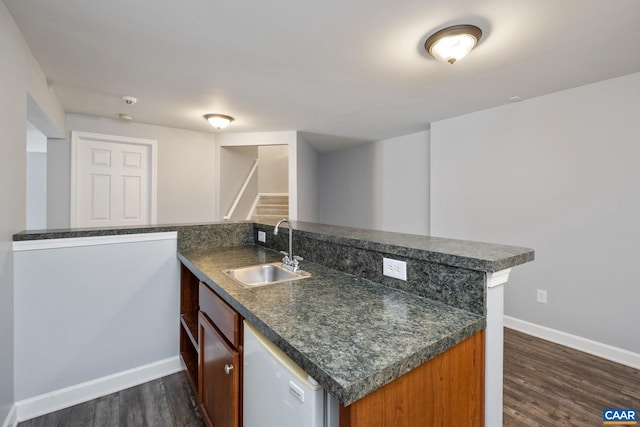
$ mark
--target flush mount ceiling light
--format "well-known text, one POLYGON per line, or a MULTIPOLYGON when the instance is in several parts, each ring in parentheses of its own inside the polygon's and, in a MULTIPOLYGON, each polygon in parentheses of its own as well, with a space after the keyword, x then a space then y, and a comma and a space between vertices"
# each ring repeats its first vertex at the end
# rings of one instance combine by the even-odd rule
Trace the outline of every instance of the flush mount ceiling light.
POLYGON ((207 114, 203 116, 212 126, 220 130, 224 128, 230 124, 235 119, 232 117, 227 115, 217 114, 207 114))
POLYGON ((467 55, 478 43, 482 35, 481 29, 472 25, 455 25, 438 31, 430 36, 425 43, 425 49, 435 58, 440 61, 452 64, 467 55))
POLYGON ((137 103, 137 98, 136 98, 132 96, 122 96, 122 100, 128 105, 133 105, 137 103))

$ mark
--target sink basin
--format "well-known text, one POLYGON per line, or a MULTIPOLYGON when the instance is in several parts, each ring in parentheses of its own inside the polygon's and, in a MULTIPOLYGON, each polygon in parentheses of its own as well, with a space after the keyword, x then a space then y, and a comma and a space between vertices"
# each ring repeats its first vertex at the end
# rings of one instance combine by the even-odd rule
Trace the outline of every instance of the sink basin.
POLYGON ((255 287, 295 280, 307 278, 311 276, 309 272, 301 271, 293 272, 283 268, 277 263, 271 263, 238 268, 233 269, 223 270, 225 274, 246 287, 255 287))

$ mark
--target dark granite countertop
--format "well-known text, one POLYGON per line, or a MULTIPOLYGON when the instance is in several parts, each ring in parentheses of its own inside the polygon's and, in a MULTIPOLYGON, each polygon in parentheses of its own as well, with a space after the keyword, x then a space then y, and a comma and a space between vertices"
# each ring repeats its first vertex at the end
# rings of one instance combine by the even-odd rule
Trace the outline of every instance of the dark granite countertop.
POLYGON ((313 250, 306 256, 322 264, 303 261, 302 268, 312 274, 311 278, 250 289, 243 287, 222 273, 223 269, 280 261, 277 241, 273 240, 274 221, 227 221, 206 223, 75 229, 39 230, 24 231, 13 236, 14 241, 56 239, 178 231, 178 258, 236 310, 287 354, 345 406, 354 402, 413 369, 483 329, 486 321, 479 313, 484 312, 484 284, 481 293, 474 293, 479 275, 506 269, 534 260, 534 251, 528 248, 427 236, 422 236, 295 221, 291 221, 297 238, 301 238, 303 251, 310 241, 329 244, 316 254, 313 250), (416 289, 396 289, 366 261, 373 256, 377 263, 383 255, 397 255, 400 260, 407 259, 420 281, 416 289), (454 298, 462 289, 472 300, 481 299, 479 310, 471 310, 454 298), (255 242, 255 229, 266 231, 268 236, 266 248, 255 242), (337 264, 325 256, 327 250, 350 255, 337 264), (451 276, 451 268, 461 270, 451 276))
POLYGON ((141 225, 127 226, 71 228, 46 229, 40 230, 25 230, 13 235, 13 241, 21 241, 38 240, 89 237, 123 235, 175 231, 179 232, 186 229, 195 228, 200 228, 210 226, 220 226, 236 224, 254 224, 250 221, 221 221, 219 222, 183 223, 175 224, 141 225))
MULTIPOLYGON (((430 236, 424 236, 364 229, 298 221, 291 221, 297 233, 306 233, 315 239, 365 249, 369 249, 411 258, 479 271, 495 272, 529 262, 534 259, 534 251, 528 248, 490 243, 478 242, 430 236)), ((191 224, 175 224, 121 227, 86 228, 37 230, 22 231, 13 235, 14 241, 119 235, 168 231, 177 231, 185 235, 199 233, 206 229, 237 224, 254 225, 253 221, 226 221, 218 222, 191 224)), ((272 228, 276 221, 267 220, 256 223, 256 227, 272 228)))
MULTIPOLYGON (((491 243, 391 232, 297 221, 292 221, 296 233, 305 233, 312 235, 314 239, 365 249, 370 249, 391 254, 473 270, 488 272, 495 272, 529 262, 534 259, 534 251, 529 248, 491 243)), ((265 220, 258 223, 272 228, 276 221, 265 220)))
POLYGON ((303 261, 302 268, 312 274, 311 278, 249 289, 243 287, 221 272, 225 269, 279 261, 280 254, 257 246, 228 249, 205 249, 179 252, 180 260, 237 311, 287 354, 345 406, 349 405, 485 328, 485 318, 444 304, 397 290, 316 264, 303 261))

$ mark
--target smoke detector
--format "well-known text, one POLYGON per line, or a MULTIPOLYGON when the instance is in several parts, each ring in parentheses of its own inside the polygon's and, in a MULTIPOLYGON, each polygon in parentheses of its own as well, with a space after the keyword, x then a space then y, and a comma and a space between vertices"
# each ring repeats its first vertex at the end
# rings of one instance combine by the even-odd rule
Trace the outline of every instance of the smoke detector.
POLYGON ((128 105, 132 105, 136 104, 137 100, 137 98, 130 96, 122 96, 122 100, 128 105))

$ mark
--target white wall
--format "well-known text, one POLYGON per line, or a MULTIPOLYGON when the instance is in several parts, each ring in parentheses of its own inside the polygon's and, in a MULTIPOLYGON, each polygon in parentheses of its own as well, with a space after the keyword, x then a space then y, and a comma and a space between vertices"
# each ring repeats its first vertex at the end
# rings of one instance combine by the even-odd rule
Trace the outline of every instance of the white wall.
MULTIPOLYGON (((222 185, 220 187, 220 205, 222 209, 221 216, 225 216, 228 214, 243 186, 258 157, 258 147, 252 146, 239 146, 237 147, 222 147, 219 153, 220 159, 220 167, 219 178, 222 185)), ((244 220, 249 212, 254 201, 258 193, 258 174, 254 172, 239 202, 230 219, 237 220, 244 220)))
POLYGON ((50 117, 53 129, 59 132, 64 132, 64 113, 54 93, 49 90, 45 77, 31 53, 4 4, 0 1, 0 56, 2 63, 0 70, 0 149, 0 341, 0 411, 0 423, 4 422, 10 412, 14 402, 14 352, 13 265, 13 256, 11 248, 12 235, 25 228, 26 208, 26 142, 27 100, 30 93, 33 102, 37 102, 50 117))
POLYGON ((341 150, 320 154, 319 163, 319 223, 366 228, 375 228, 374 212, 375 208, 376 178, 374 148, 374 144, 364 144, 341 150))
POLYGON ((32 152, 47 153, 47 138, 44 133, 39 130, 35 125, 28 121, 27 124, 27 131, 26 148, 27 152, 32 152))
POLYGON ((288 193, 288 167, 289 161, 288 152, 289 150, 287 145, 270 145, 268 146, 258 146, 258 153, 259 164, 258 169, 258 192, 263 193, 288 193))
MULTIPOLYGON (((158 140, 157 223, 164 224, 212 221, 214 214, 215 140, 213 134, 171 128, 76 114, 67 114, 67 131, 79 131, 158 140)), ((49 148, 50 159, 48 163, 49 171, 49 211, 52 216, 48 218, 49 228, 64 228, 69 226, 69 216, 70 144, 68 139, 62 141, 50 141, 49 148)))
POLYGON ((179 351, 178 335, 179 301, 179 265, 176 255, 176 233, 151 234, 123 236, 127 243, 113 243, 113 237, 69 239, 64 245, 83 245, 51 248, 41 247, 57 243, 53 241, 20 242, 15 253, 15 399, 20 401, 177 356, 179 351))
POLYGON ((296 146, 296 155, 297 185, 296 189, 297 193, 297 220, 312 222, 319 222, 319 192, 320 188, 319 175, 319 165, 320 157, 318 152, 314 149, 312 145, 308 142, 298 132, 296 146))
POLYGON ((26 171, 27 175, 26 184, 26 229, 46 229, 47 206, 47 137, 41 132, 31 123, 27 121, 27 136, 26 140, 27 158, 27 164, 26 171))
POLYGON ((47 227, 51 229, 62 228, 68 228, 70 223, 70 207, 71 203, 70 194, 71 170, 70 171, 71 147, 69 140, 63 139, 48 139, 47 146, 47 227))
POLYGON ((319 206, 319 222, 331 224, 424 235, 429 234, 429 131, 423 131, 413 134, 321 154, 319 166, 320 185, 319 206))
POLYGON ((26 191, 27 195, 26 206, 26 229, 43 229, 47 228, 46 224, 47 206, 47 153, 39 152, 27 152, 27 186, 26 191))
POLYGON ((527 246, 536 249, 536 260, 515 270, 505 291, 505 313, 516 318, 640 354, 640 335, 635 331, 640 322, 640 283, 637 274, 640 207, 639 189, 640 181, 640 126, 640 73, 638 73, 509 105, 433 123, 431 130, 431 230, 433 235, 527 246), (548 290, 548 305, 536 303, 537 288, 548 290))

